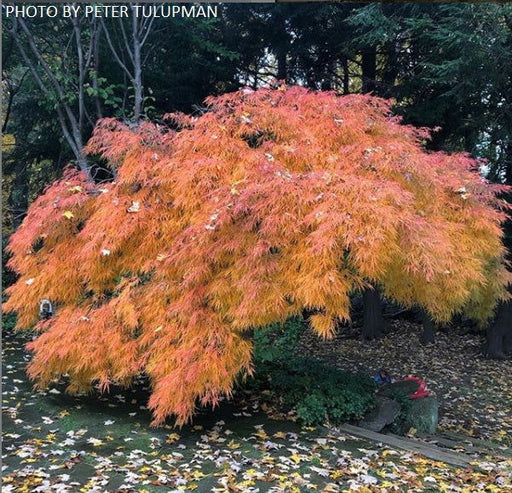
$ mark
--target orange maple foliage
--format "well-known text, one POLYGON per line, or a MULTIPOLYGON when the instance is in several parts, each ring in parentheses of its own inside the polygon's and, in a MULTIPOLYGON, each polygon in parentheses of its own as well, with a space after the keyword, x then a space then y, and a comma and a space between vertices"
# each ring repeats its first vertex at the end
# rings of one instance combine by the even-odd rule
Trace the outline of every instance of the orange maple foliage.
POLYGON ((145 122, 134 129, 112 119, 101 120, 88 146, 89 152, 102 155, 116 172, 116 182, 98 185, 88 183, 80 173, 69 170, 32 205, 25 220, 10 240, 11 266, 21 277, 9 290, 5 310, 18 312, 18 327, 30 327, 38 321, 39 299, 48 298, 57 306, 54 318, 35 325, 41 334, 28 346, 35 353, 27 371, 41 386, 67 372, 71 391, 87 389, 96 381, 104 388, 113 382, 127 384, 142 370, 148 374, 154 388, 149 402, 156 425, 173 413, 180 425, 192 416, 197 401, 215 404, 222 395, 229 395, 237 374, 251 372, 252 343, 246 333, 252 328, 285 320, 306 308, 316 310, 310 324, 321 336, 332 336, 337 321, 349 319, 350 294, 371 284, 379 285, 385 295, 407 306, 422 305, 436 320, 447 320, 461 309, 481 319, 488 318, 510 279, 504 260, 501 225, 506 216, 497 194, 504 189, 486 182, 477 171, 478 162, 465 155, 425 151, 422 145, 428 131, 403 125, 390 114, 389 101, 362 95, 338 97, 334 93, 282 87, 278 89, 245 90, 206 100, 210 110, 198 118, 169 114, 169 128, 145 122))

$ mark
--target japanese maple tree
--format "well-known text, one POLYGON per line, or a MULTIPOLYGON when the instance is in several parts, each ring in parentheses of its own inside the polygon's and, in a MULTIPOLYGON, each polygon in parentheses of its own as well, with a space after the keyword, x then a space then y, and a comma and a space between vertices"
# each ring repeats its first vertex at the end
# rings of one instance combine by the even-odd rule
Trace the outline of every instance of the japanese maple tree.
POLYGON ((386 296, 406 306, 419 305, 437 320, 448 320, 458 310, 484 320, 505 293, 510 277, 505 266, 501 224, 505 219, 499 186, 489 184, 478 173, 479 163, 466 155, 424 151, 428 131, 405 125, 390 114, 390 102, 369 96, 345 96, 284 87, 244 90, 207 100, 208 111, 199 117, 168 114, 169 126, 143 122, 134 129, 110 118, 99 122, 87 151, 101 155, 116 174, 115 182, 94 185, 78 172, 69 170, 32 204, 23 223, 10 240, 10 267, 21 275, 9 290, 5 310, 17 312, 19 328, 36 327, 39 336, 27 346, 35 353, 27 371, 42 387, 63 374, 69 375, 69 391, 87 390, 91 385, 128 384, 140 371, 148 374, 152 383, 151 407, 156 425, 172 414, 180 425, 192 416, 196 403, 216 403, 222 395, 229 395, 237 375, 251 372, 251 328, 285 320, 306 309, 315 311, 309 323, 320 336, 332 336, 337 321, 349 319, 350 294, 376 284, 386 296), (40 299, 50 299, 56 310, 51 319, 38 321, 40 299))

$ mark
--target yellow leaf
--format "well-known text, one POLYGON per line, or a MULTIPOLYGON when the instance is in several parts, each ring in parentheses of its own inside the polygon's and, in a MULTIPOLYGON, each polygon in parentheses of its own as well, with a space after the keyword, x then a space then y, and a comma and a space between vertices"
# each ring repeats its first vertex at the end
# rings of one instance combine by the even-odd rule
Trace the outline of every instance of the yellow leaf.
POLYGON ((166 443, 172 444, 173 443, 180 439, 180 435, 176 433, 172 433, 167 436, 166 443))
POLYGON ((297 464, 299 464, 301 460, 300 456, 298 454, 294 453, 289 458, 297 464))
POLYGON ((74 217, 74 215, 71 211, 67 210, 68 211, 63 212, 63 214, 62 214, 65 218, 70 219, 74 217))
POLYGON ((258 431, 254 433, 254 435, 261 439, 266 439, 268 438, 268 434, 262 429, 259 429, 258 431))
POLYGON ((241 488, 236 491, 244 491, 244 489, 245 489, 255 484, 256 483, 252 480, 246 480, 236 484, 237 488, 241 488))
POLYGON ((87 439, 87 442, 91 444, 95 447, 97 447, 103 445, 103 441, 99 439, 93 438, 94 437, 87 439))
POLYGON ((2 137, 2 152, 6 152, 15 145, 16 141, 16 140, 13 134, 3 134, 2 137))

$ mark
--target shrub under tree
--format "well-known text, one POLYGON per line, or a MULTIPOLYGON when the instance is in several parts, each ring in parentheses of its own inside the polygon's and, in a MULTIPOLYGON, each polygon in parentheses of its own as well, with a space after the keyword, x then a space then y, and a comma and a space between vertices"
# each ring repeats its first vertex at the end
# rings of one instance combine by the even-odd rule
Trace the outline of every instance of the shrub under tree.
POLYGON ((502 201, 496 197, 503 187, 489 184, 478 173, 479 163, 466 155, 424 151, 428 131, 403 125, 390 114, 390 101, 365 96, 345 96, 285 87, 245 90, 207 100, 208 111, 198 117, 168 115, 169 126, 144 122, 133 128, 110 118, 100 122, 88 146, 89 153, 100 154, 117 177, 111 183, 93 184, 71 169, 32 204, 23 223, 10 240, 11 266, 21 277, 9 290, 5 310, 17 312, 19 328, 36 327, 38 335, 28 346, 34 354, 27 371, 42 386, 67 373, 70 392, 88 389, 92 385, 128 384, 140 372, 148 373, 153 386, 149 403, 156 425, 172 414, 181 424, 192 416, 196 403, 216 403, 222 395, 229 395, 236 375, 252 372, 251 330, 310 310, 309 324, 322 337, 333 335, 337 321, 349 319, 350 294, 374 284, 386 296, 406 306, 420 305, 434 320, 444 321, 460 310, 482 320, 490 316, 510 277, 504 263, 501 224, 505 218, 502 201), (52 301, 56 311, 51 319, 38 321, 40 299, 52 301))

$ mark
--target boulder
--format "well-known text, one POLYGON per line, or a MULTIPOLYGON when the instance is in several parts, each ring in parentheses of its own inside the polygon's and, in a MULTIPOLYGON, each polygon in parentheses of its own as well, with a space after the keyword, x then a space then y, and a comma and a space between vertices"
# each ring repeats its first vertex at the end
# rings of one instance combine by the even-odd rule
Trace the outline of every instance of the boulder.
POLYGON ((400 414, 401 406, 396 400, 382 396, 377 396, 377 405, 370 413, 366 415, 365 419, 359 422, 360 427, 376 432, 380 432, 384 427, 394 422, 400 414))
POLYGON ((386 385, 379 389, 378 394, 389 398, 393 398, 399 402, 401 407, 400 413, 393 425, 394 431, 400 434, 405 434, 412 428, 420 433, 435 434, 438 423, 438 412, 439 406, 436 396, 430 396, 414 399, 409 399, 408 396, 412 395, 418 390, 419 386, 418 382, 405 380, 386 385))
POLYGON ((404 411, 403 422, 399 425, 403 433, 407 433, 412 428, 416 429, 418 433, 434 434, 436 431, 438 423, 438 413, 439 405, 436 397, 432 396, 428 396, 420 399, 411 400, 410 404, 404 411))
POLYGON ((382 431, 386 426, 391 425, 390 429, 394 432, 400 434, 407 434, 412 427, 419 433, 435 434, 438 423, 438 402, 436 396, 429 396, 410 400, 409 396, 415 393, 420 385, 415 381, 406 380, 383 385, 377 392, 377 406, 359 423, 360 427, 376 432, 382 431))

